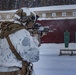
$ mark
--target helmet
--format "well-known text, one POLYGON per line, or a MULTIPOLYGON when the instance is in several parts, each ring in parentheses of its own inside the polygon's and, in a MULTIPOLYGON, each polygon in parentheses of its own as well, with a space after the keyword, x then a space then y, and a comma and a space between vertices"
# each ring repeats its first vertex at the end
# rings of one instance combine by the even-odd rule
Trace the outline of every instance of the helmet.
POLYGON ((29 8, 20 8, 22 9, 18 9, 16 12, 14 16, 14 20, 22 23, 26 23, 27 21, 31 21, 35 22, 36 20, 36 15, 32 10, 31 12, 29 8))

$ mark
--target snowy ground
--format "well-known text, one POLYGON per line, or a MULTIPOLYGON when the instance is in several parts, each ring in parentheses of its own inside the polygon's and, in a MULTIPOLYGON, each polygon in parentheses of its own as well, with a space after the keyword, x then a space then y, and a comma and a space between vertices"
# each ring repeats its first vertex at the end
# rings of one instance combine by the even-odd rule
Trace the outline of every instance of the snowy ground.
MULTIPOLYGON (((76 75, 76 56, 59 56, 59 53, 60 49, 66 48, 64 46, 64 44, 56 44, 52 43, 54 44, 42 44, 39 49, 40 49, 40 60, 38 62, 34 63, 35 74, 38 75, 76 75)), ((69 44, 69 49, 76 49, 76 44, 72 43, 69 44)))

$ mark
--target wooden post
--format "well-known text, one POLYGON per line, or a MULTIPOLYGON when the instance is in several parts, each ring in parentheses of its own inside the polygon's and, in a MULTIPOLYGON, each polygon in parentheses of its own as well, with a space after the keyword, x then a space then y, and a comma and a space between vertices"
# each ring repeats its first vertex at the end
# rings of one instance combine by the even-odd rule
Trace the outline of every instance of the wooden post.
POLYGON ((65 33, 64 31, 64 38, 65 48, 67 48, 69 44, 70 38, 70 32, 66 31, 65 33))
POLYGON ((75 44, 76 42, 76 31, 75 33, 75 44))

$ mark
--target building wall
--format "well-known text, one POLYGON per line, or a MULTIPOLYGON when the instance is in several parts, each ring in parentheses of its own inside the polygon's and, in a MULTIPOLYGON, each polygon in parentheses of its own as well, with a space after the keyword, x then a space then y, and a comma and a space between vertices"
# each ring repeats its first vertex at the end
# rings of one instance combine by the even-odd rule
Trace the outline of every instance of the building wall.
POLYGON ((34 12, 38 15, 39 15, 39 18, 52 18, 50 19, 57 18, 65 18, 66 19, 70 17, 76 17, 76 10, 74 9, 68 9, 66 10, 55 10, 43 11, 38 11, 34 12))
POLYGON ((37 21, 40 23, 44 26, 49 26, 50 30, 50 32, 46 35, 41 38, 41 42, 44 43, 63 43, 64 41, 64 33, 65 31, 69 31, 70 33, 70 42, 75 42, 75 38, 76 26, 76 19, 69 19, 63 20, 65 19, 61 20, 45 20, 37 21))
POLYGON ((69 31, 70 33, 70 42, 75 42, 75 38, 76 26, 76 9, 69 9, 65 10, 66 9, 62 10, 55 10, 41 11, 36 11, 35 13, 40 16, 39 20, 37 21, 43 25, 41 26, 49 26, 50 30, 50 32, 46 35, 42 37, 41 38, 41 42, 44 43, 63 43, 64 41, 64 33, 65 31, 69 31))

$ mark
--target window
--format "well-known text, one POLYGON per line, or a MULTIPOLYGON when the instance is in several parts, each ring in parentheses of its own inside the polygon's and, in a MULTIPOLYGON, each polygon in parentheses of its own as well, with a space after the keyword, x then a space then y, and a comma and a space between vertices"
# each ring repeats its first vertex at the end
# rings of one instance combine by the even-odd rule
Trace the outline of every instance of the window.
POLYGON ((52 13, 52 17, 56 17, 56 13, 52 13))
POLYGON ((73 16, 76 16, 76 12, 73 12, 73 16))
POLYGON ((66 16, 66 12, 62 12, 62 16, 66 16))
POLYGON ((46 18, 46 13, 42 13, 42 18, 46 18))
POLYGON ((6 18, 9 19, 10 17, 10 15, 6 15, 6 18))

